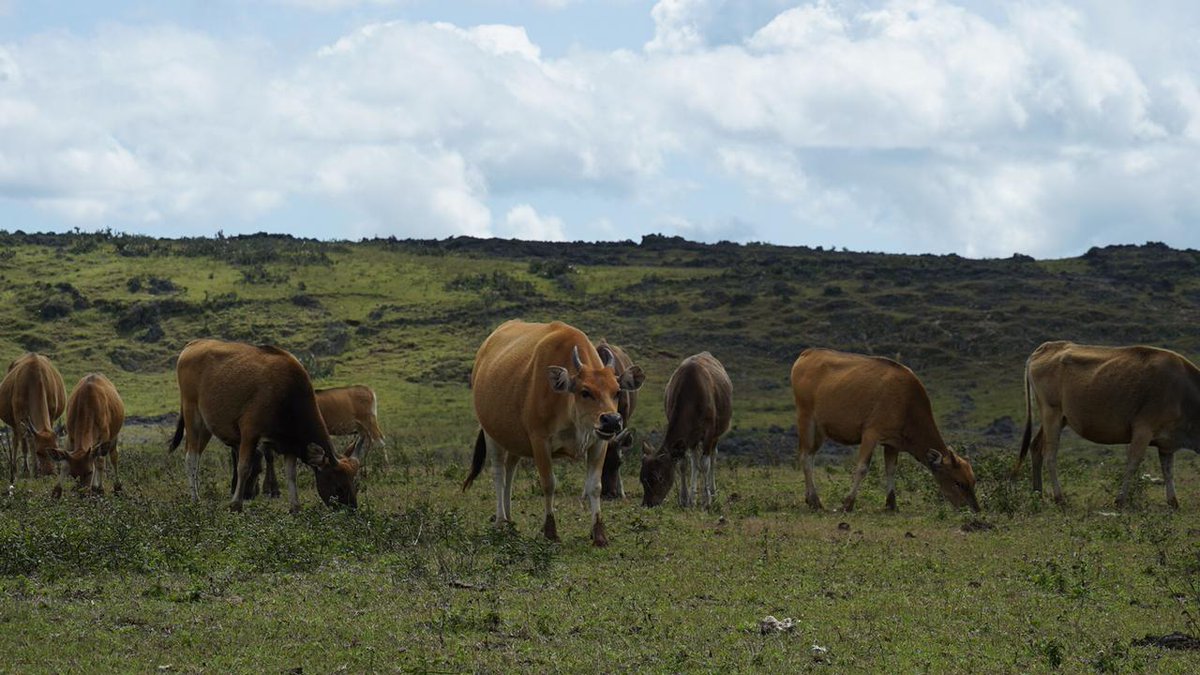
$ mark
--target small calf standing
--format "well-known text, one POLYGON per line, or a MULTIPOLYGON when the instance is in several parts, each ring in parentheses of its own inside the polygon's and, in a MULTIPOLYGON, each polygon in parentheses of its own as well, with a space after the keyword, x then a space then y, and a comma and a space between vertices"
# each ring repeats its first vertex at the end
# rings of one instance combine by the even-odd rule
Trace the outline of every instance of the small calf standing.
POLYGON ((125 416, 123 401, 112 382, 102 374, 92 373, 82 378, 72 391, 67 401, 66 412, 67 450, 54 452, 59 465, 58 482, 52 493, 54 497, 61 497, 64 479, 69 475, 77 479, 80 488, 89 487, 94 494, 103 494, 103 477, 106 463, 113 470, 113 493, 121 492, 121 485, 117 468, 118 464, 117 441, 125 416))
POLYGON ((716 495, 714 467, 718 439, 729 430, 732 410, 732 384, 722 364, 707 351, 685 358, 672 375, 666 387, 665 404, 668 426, 661 445, 656 452, 648 443, 644 445, 641 479, 644 489, 643 506, 660 505, 670 491, 674 478, 674 470, 678 467, 680 481, 679 504, 687 508, 695 504, 695 486, 697 466, 703 474, 703 506, 709 507, 716 495))

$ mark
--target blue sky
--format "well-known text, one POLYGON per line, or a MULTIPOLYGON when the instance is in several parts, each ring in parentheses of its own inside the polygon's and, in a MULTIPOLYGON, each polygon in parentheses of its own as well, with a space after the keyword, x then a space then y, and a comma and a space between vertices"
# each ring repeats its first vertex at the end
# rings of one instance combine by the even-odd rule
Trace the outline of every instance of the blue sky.
POLYGON ((790 2, 783 0, 273 0, 165 2, 72 2, 0 0, 0 228, 15 230, 113 229, 167 236, 267 230, 321 238, 491 236, 549 239, 635 239, 654 231, 703 240, 767 241, 878 251, 956 253, 976 257, 1077 255, 1095 244, 1159 242, 1200 248, 1200 4, 1187 2, 888 0, 790 2))

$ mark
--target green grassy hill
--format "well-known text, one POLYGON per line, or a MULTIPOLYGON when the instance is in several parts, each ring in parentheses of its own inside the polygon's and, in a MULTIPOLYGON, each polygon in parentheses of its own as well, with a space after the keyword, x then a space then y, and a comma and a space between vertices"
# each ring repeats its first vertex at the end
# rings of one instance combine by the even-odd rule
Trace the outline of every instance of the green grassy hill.
MULTIPOLYGON (((52 479, 22 479, 0 505, 0 672, 726 672, 1047 672, 1198 672, 1200 653, 1146 645, 1143 638, 1181 631, 1200 636, 1200 461, 1186 452, 1175 465, 1182 509, 1167 510, 1151 457, 1124 513, 1111 506, 1124 450, 1067 443, 1059 467, 1069 504, 1061 509, 1008 479, 1022 407, 1023 359, 1044 339, 1156 344, 1199 357, 1200 254, 1153 245, 1092 250, 1082 258, 1052 261, 862 254, 769 246, 703 245, 657 236, 635 243, 569 244, 481 241, 323 243, 268 236, 167 241, 105 234, 0 235, 0 360, 33 349, 52 356, 70 385, 91 370, 109 374, 140 421, 121 433, 121 496, 50 499, 52 479), (543 501, 532 469, 521 467, 513 494, 515 530, 495 530, 490 480, 460 492, 474 430, 466 379, 476 346, 497 324, 512 317, 565 320, 625 347, 649 375, 634 426, 646 432, 662 427, 661 391, 680 358, 707 348, 725 363, 735 383, 735 431, 721 444, 717 502, 710 511, 639 507, 636 460, 626 463, 628 499, 603 504, 611 547, 591 548, 579 463, 557 464, 560 545, 540 537, 543 501), (373 451, 355 513, 320 507, 309 471, 300 473, 301 514, 289 515, 284 500, 256 499, 239 515, 227 511, 229 455, 212 449, 203 456, 200 502, 187 497, 181 456, 163 452, 177 400, 172 361, 187 340, 203 336, 276 343, 297 353, 320 385, 362 382, 377 389, 390 461, 373 451), (878 459, 853 514, 806 509, 801 474, 791 466, 793 412, 786 376, 797 353, 813 344, 897 357, 923 376, 949 440, 969 446, 984 514, 955 514, 916 461, 899 461, 898 515, 884 512, 878 459), (765 615, 796 619, 792 631, 763 634, 758 626, 765 615)), ((816 477, 826 504, 836 504, 849 486, 849 459, 828 454, 816 477)))
POLYGON ((133 416, 156 416, 176 410, 172 359, 189 339, 207 336, 279 344, 300 356, 320 385, 366 382, 379 392, 382 422, 402 441, 414 433, 423 445, 466 447, 472 424, 465 384, 475 349, 491 329, 507 318, 561 319, 625 347, 650 375, 636 426, 652 430, 664 422, 657 402, 668 375, 682 357, 707 348, 725 363, 736 384, 735 434, 729 450, 770 455, 788 451, 793 418, 786 374, 801 349, 816 345, 895 357, 923 377, 947 434, 960 440, 1013 441, 1005 415, 1022 422, 1021 374, 1025 356, 1044 339, 1063 339, 1106 344, 1148 343, 1200 357, 1200 253, 1157 246, 1096 248, 1079 258, 1041 262, 1025 257, 979 261, 950 256, 880 255, 758 245, 706 245, 652 235, 639 243, 557 244, 459 238, 442 241, 377 240, 358 243, 326 243, 274 236, 171 240, 104 234, 25 235, 0 233, 0 358, 35 349, 54 358, 70 385, 88 371, 104 371, 118 384, 133 416))

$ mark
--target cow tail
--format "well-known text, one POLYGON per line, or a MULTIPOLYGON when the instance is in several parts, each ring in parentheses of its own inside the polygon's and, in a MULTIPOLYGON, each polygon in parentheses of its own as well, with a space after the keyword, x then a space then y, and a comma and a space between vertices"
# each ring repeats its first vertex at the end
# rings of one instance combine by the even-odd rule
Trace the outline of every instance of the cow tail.
POLYGON ((1027 359, 1024 376, 1024 381, 1026 409, 1026 420, 1018 459, 1011 473, 1011 477, 1016 477, 1032 444, 1041 442, 1042 433, 1040 429, 1035 439, 1032 432, 1033 423, 1032 414, 1032 400, 1033 394, 1031 385, 1030 366, 1030 360, 1027 359))
POLYGON ((179 416, 175 432, 173 437, 168 447, 168 452, 171 452, 178 448, 183 439, 185 430, 184 419, 181 412, 179 416))
POLYGON ((465 492, 482 470, 486 456, 486 443, 484 433, 480 428, 476 441, 470 471, 462 486, 462 490, 465 492))

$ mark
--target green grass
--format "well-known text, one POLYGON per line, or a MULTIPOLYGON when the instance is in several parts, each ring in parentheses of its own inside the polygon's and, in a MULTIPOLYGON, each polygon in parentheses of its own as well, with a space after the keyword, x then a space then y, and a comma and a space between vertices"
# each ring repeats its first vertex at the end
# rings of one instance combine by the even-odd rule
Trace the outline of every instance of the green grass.
MULTIPOLYGON (((228 454, 215 442, 203 458, 201 503, 187 499, 181 456, 164 453, 171 424, 130 424, 123 437, 121 497, 49 499, 52 480, 21 480, 0 511, 0 671, 326 672, 331 671, 840 671, 1027 672, 1031 671, 1196 672, 1200 655, 1132 645, 1146 634, 1200 633, 1200 459, 1183 452, 1175 465, 1182 510, 1167 510, 1160 486, 1138 481, 1132 510, 1117 514, 1112 506, 1124 452, 1064 437, 1060 474, 1070 502, 1064 510, 1029 494, 1028 478, 1007 482, 1017 439, 985 437, 982 429, 1004 415, 1023 423, 1021 368, 1028 353, 1044 339, 1157 344, 1200 355, 1200 258, 1155 246, 1100 249, 1076 259, 1043 262, 841 253, 765 246, 703 246, 654 236, 635 244, 561 245, 465 240, 323 244, 271 237, 167 241, 108 235, 12 235, 0 232, 0 359, 34 348, 51 356, 71 387, 86 372, 102 371, 114 379, 132 416, 153 417, 178 408, 171 360, 189 339, 206 336, 277 343, 297 353, 320 386, 361 382, 377 390, 388 449, 370 455, 357 514, 319 507, 310 475, 301 475, 302 514, 291 516, 281 501, 257 499, 240 516, 226 511, 228 454), (495 531, 490 480, 459 492, 475 430, 465 379, 478 344, 500 321, 563 319, 625 347, 649 375, 633 425, 644 435, 662 428, 661 390, 679 359, 706 348, 724 362, 736 386, 734 428, 718 462, 719 503, 709 512, 640 508, 636 456, 625 465, 628 500, 603 505, 611 547, 590 547, 580 464, 558 464, 560 545, 540 539, 541 496, 530 466, 520 470, 514 496, 516 532, 495 531), (792 466, 794 418, 786 374, 797 353, 812 344, 899 357, 924 378, 948 441, 971 454, 989 529, 964 531, 969 516, 947 507, 917 463, 901 458, 898 515, 885 514, 878 458, 853 514, 811 513, 803 503, 803 475, 792 466), (757 623, 767 615, 797 619, 791 633, 761 635, 757 623), (149 293, 150 278, 173 283, 174 291, 149 293)), ((818 468, 818 487, 826 504, 837 504, 850 485, 847 455, 827 451, 818 468)), ((1152 456, 1139 473, 1158 475, 1152 456)))

